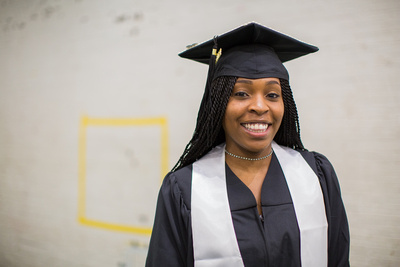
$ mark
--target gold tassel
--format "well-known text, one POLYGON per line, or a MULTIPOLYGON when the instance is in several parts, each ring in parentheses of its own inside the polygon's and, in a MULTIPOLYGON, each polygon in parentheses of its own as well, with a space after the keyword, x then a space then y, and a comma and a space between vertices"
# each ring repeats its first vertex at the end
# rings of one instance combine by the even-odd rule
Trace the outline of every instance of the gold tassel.
POLYGON ((220 48, 217 54, 217 50, 215 47, 212 51, 212 55, 215 56, 216 56, 215 63, 217 63, 222 54, 222 48, 220 48))

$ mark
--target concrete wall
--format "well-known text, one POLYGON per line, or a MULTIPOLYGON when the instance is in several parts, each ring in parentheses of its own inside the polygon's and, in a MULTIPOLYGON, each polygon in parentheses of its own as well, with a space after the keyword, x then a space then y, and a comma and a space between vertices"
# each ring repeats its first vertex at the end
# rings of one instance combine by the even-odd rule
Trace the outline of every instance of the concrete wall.
POLYGON ((249 21, 255 21, 321 47, 318 53, 287 63, 300 115, 303 141, 307 148, 323 153, 333 162, 339 177, 351 227, 351 266, 400 266, 400 141, 400 90, 399 68, 400 64, 400 4, 397 0, 279 1, 252 0, 248 1, 117 0, 112 1, 78 0, 40 0, 22 1, 0 0, 0 266, 142 266, 154 213, 156 197, 161 178, 174 164, 192 134, 197 110, 204 86, 207 68, 177 57, 187 44, 203 41, 249 21))

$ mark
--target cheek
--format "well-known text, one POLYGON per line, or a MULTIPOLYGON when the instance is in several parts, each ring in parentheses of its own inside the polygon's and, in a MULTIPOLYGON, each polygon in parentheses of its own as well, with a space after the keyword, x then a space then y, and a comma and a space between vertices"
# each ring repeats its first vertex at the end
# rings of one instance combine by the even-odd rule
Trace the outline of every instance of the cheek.
POLYGON ((232 114, 229 109, 226 109, 225 113, 223 117, 222 126, 225 132, 227 131, 227 129, 231 123, 232 118, 232 114))
POLYGON ((280 125, 282 121, 284 116, 284 105, 282 101, 281 103, 275 110, 275 117, 276 121, 278 121, 280 125))
POLYGON ((223 118, 223 125, 225 125, 224 128, 226 125, 226 123, 228 123, 234 115, 234 114, 233 110, 234 112, 233 104, 229 101, 226 107, 225 112, 223 118))
POLYGON ((283 101, 282 103, 280 115, 280 120, 282 121, 284 114, 285 111, 283 101))
POLYGON ((232 128, 234 123, 237 118, 238 114, 237 109, 237 105, 234 105, 236 104, 230 101, 229 101, 225 110, 225 113, 223 117, 222 126, 225 132, 229 131, 230 128, 232 128))
POLYGON ((226 132, 226 113, 223 117, 222 123, 222 127, 225 132, 226 132))

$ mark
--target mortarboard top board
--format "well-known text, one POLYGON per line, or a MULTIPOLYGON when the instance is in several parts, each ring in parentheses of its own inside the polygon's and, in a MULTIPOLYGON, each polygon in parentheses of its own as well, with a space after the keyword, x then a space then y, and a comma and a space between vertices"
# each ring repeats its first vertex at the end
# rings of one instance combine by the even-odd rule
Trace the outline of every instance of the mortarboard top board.
POLYGON ((305 43, 256 23, 252 22, 242 26, 195 46, 189 48, 185 51, 179 54, 179 56, 209 65, 213 48, 222 49, 222 54, 220 58, 212 68, 211 78, 212 80, 220 76, 233 76, 256 79, 270 77, 283 78, 288 80, 289 76, 286 69, 282 63, 302 56, 311 53, 318 51, 317 47, 305 43))

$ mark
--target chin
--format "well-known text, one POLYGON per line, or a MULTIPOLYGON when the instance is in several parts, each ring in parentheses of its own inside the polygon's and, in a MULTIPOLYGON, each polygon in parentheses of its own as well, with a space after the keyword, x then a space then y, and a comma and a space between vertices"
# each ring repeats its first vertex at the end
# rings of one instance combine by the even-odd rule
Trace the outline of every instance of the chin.
POLYGON ((266 142, 266 141, 249 144, 245 146, 243 146, 243 148, 252 153, 260 153, 262 152, 269 147, 271 146, 272 140, 268 142, 266 142))

